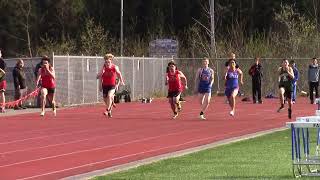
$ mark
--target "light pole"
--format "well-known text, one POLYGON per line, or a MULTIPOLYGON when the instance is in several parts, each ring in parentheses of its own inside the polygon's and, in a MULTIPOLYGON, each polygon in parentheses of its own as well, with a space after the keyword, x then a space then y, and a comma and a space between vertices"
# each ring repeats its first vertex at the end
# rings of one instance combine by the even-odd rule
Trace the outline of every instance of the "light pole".
POLYGON ((211 42, 211 57, 215 57, 217 56, 216 51, 215 36, 215 27, 214 22, 215 24, 214 15, 214 0, 209 0, 210 8, 210 14, 211 30, 211 38, 210 36, 211 42))
POLYGON ((123 56, 123 43, 124 45, 123 38, 123 0, 121 0, 121 28, 120 32, 121 30, 120 35, 120 47, 121 45, 120 50, 120 55, 123 56))

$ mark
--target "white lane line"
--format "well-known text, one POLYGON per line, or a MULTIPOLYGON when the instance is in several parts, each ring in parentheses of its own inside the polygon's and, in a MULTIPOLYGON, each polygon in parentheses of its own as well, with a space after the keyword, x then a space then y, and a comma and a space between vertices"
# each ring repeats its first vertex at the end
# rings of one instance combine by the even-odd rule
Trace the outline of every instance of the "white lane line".
POLYGON ((191 131, 185 131, 173 133, 168 133, 170 134, 156 136, 145 138, 139 139, 132 141, 127 142, 118 144, 104 146, 91 149, 84 150, 71 152, 53 156, 49 156, 47 157, 30 160, 18 162, 10 164, 5 165, 1 165, 0 168, 13 166, 15 165, 19 165, 27 163, 39 161, 43 160, 52 159, 65 156, 77 154, 86 152, 95 151, 103 149, 105 149, 113 147, 121 146, 138 142, 145 141, 162 137, 175 135, 182 134, 188 132, 201 131, 203 130, 193 130, 191 131))
MULTIPOLYGON (((61 170, 54 171, 37 175, 29 177, 21 178, 17 180, 26 180, 54 174, 68 171, 85 167, 92 166, 108 162, 122 159, 144 154, 151 153, 159 151, 168 149, 175 148, 186 145, 194 143, 212 139, 222 137, 226 135, 232 135, 235 133, 233 132, 229 133, 227 133, 223 135, 218 135, 200 139, 198 139, 186 142, 179 144, 174 145, 150 150, 137 153, 130 154, 123 156, 105 160, 95 162, 86 164, 79 166, 74 167, 61 170)), ((247 131, 245 130, 241 131, 237 131, 236 133, 245 132, 247 131)))
POLYGON ((22 139, 11 141, 5 142, 1 142, 0 145, 3 145, 10 144, 18 142, 22 142, 30 140, 43 139, 49 137, 56 137, 60 136, 71 135, 81 133, 93 131, 102 130, 108 129, 106 128, 94 128, 96 129, 84 130, 71 132, 65 133, 56 134, 52 135, 40 136, 30 138, 22 139))
MULTIPOLYGON (((76 143, 84 141, 92 140, 101 138, 102 137, 106 138, 108 137, 112 137, 124 135, 128 134, 137 133, 141 131, 139 130, 131 130, 133 131, 128 131, 115 134, 107 135, 100 135, 89 138, 82 139, 78 140, 70 141, 54 144, 52 144, 44 146, 30 148, 20 149, 12 151, 8 151, 0 153, 2 156, 18 152, 22 152, 27 151, 41 149, 51 147, 59 146, 63 145, 67 145, 76 143)), ((171 126, 165 126, 162 128, 172 127, 174 129, 179 126, 174 127, 176 126, 169 125, 171 126)))

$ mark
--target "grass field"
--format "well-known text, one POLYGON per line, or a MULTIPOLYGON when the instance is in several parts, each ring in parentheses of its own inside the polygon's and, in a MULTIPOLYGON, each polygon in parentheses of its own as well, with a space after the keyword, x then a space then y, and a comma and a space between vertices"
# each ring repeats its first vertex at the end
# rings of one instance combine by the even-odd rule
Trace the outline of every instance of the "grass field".
MULTIPOLYGON (((291 160, 291 137, 289 129, 282 131, 262 136, 252 139, 242 141, 230 144, 175 158, 165 160, 131 169, 127 171, 120 172, 101 177, 93 178, 96 180, 108 179, 109 180, 157 180, 178 179, 178 180, 213 179, 293 179, 291 160)), ((317 178, 313 177, 305 178, 305 177, 301 179, 319 179, 317 178)))

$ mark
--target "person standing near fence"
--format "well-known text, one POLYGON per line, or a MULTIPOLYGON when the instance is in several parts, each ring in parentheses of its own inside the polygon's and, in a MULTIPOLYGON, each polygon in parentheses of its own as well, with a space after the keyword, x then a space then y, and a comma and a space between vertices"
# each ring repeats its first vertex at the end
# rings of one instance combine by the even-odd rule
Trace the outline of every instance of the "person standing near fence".
POLYGON ((290 66, 293 70, 294 74, 294 78, 292 82, 293 91, 292 94, 292 103, 295 104, 296 100, 297 83, 297 82, 299 78, 299 71, 294 60, 291 60, 289 66, 290 64, 290 66))
POLYGON ((232 52, 231 52, 229 56, 229 58, 225 63, 225 67, 228 68, 229 68, 230 62, 230 61, 234 60, 232 61, 235 61, 236 65, 236 68, 239 68, 239 64, 237 62, 236 58, 236 54, 232 52))
POLYGON ((206 119, 204 115, 204 114, 208 107, 210 103, 211 98, 211 94, 212 86, 214 82, 214 71, 209 66, 209 60, 208 58, 204 58, 204 59, 202 62, 202 68, 199 68, 197 71, 195 81, 195 88, 197 88, 198 96, 200 101, 201 109, 200 115, 200 119, 204 120, 206 119))
POLYGON ((252 78, 252 92, 253 102, 254 104, 258 102, 260 104, 262 104, 261 87, 263 74, 262 71, 262 66, 260 62, 260 58, 258 57, 255 58, 255 63, 251 66, 249 70, 249 74, 252 78))
POLYGON ((6 68, 6 64, 3 58, 2 57, 2 53, 0 49, 0 100, 1 98, 0 105, 0 113, 5 113, 5 99, 6 83, 6 74, 5 70, 6 68))
POLYGON ((294 78, 294 74, 293 70, 289 65, 289 63, 287 59, 283 59, 282 64, 282 66, 278 69, 279 75, 279 89, 280 105, 279 109, 276 111, 279 112, 284 108, 284 104, 285 98, 288 102, 288 118, 291 119, 292 113, 292 102, 291 98, 293 88, 292 87, 292 83, 294 78))
POLYGON ((231 60, 229 63, 229 67, 226 72, 225 75, 226 84, 225 82, 226 87, 225 90, 225 94, 228 99, 229 104, 231 108, 230 115, 233 116, 235 115, 236 97, 238 93, 239 89, 239 84, 238 80, 240 77, 240 83, 243 84, 243 74, 240 68, 236 68, 236 64, 235 60, 231 60))
POLYGON ((45 114, 45 110, 46 100, 48 97, 49 103, 53 104, 52 105, 52 108, 54 116, 56 116, 56 110, 55 93, 55 89, 56 85, 55 81, 55 72, 53 67, 49 64, 50 60, 48 57, 43 57, 42 60, 42 67, 39 69, 37 81, 36 83, 39 88, 40 85, 41 89, 41 91, 40 89, 42 103, 41 104, 41 111, 40 116, 44 116, 45 114), (40 83, 41 81, 41 85, 40 83))
POLYGON ((319 84, 319 68, 318 63, 316 58, 313 58, 311 63, 308 68, 308 75, 309 87, 309 91, 310 103, 313 104, 314 104, 314 91, 315 93, 315 98, 319 98, 318 88, 319 84))
MULTIPOLYGON (((20 60, 17 60, 16 65, 13 70, 12 72, 14 85, 15 93, 15 97, 14 95, 15 100, 19 100, 26 91, 26 76, 24 70, 24 62, 22 59, 18 59, 20 60)), ((26 107, 22 106, 22 103, 24 102, 22 102, 18 104, 13 108, 16 110, 22 109, 26 109, 26 107)))
POLYGON ((100 80, 102 88, 103 94, 103 98, 106 105, 106 111, 103 113, 110 118, 112 117, 112 111, 111 113, 113 103, 114 101, 115 92, 118 88, 118 84, 116 83, 116 79, 119 78, 119 81, 121 85, 125 85, 123 78, 118 66, 114 64, 113 63, 114 56, 113 55, 109 53, 104 56, 104 60, 105 62, 100 72, 97 76, 100 80))
POLYGON ((184 89, 187 89, 187 80, 185 76, 181 71, 177 70, 176 63, 175 65, 174 61, 172 61, 168 63, 169 70, 167 74, 166 72, 166 83, 164 84, 168 85, 168 96, 170 106, 173 113, 173 119, 177 118, 178 114, 178 113, 181 109, 181 104, 179 100, 180 98, 180 96, 184 85, 184 89))

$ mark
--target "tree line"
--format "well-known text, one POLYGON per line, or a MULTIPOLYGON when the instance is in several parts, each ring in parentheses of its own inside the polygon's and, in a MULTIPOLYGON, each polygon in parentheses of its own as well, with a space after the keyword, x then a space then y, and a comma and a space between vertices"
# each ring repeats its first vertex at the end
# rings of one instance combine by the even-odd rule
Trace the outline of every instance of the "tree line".
MULTIPOLYGON (((107 52, 112 52, 116 55, 120 55, 120 14, 121 0, 7 0, 0 0, 0 47, 3 51, 5 57, 35 56, 54 52, 58 54, 70 54, 101 55, 107 52)), ((215 23, 216 57, 224 57, 230 50, 242 56, 275 56, 279 57, 286 56, 316 56, 319 49, 319 32, 320 2, 316 0, 281 0, 277 1, 271 0, 264 1, 254 0, 215 0, 215 23)), ((148 43, 152 40, 159 38, 171 38, 179 41, 179 57, 188 57, 210 56, 210 23, 209 0, 124 0, 124 55, 148 56, 148 43)))

